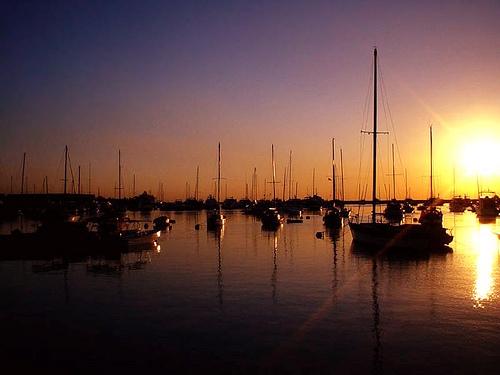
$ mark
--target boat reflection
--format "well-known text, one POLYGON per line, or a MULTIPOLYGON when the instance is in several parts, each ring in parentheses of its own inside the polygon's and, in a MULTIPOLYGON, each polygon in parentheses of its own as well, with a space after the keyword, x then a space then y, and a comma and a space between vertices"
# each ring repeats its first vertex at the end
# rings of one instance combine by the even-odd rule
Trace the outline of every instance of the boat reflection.
POLYGON ((126 270, 137 270, 144 269, 145 265, 152 262, 152 258, 151 257, 152 251, 137 251, 139 252, 125 253, 121 254, 115 258, 103 257, 90 257, 87 262, 87 272, 96 275, 119 276, 126 270))
POLYGON ((207 231, 208 236, 212 238, 216 241, 217 249, 217 262, 218 260, 217 269, 217 299, 220 307, 224 304, 224 290, 223 267, 222 269, 223 262, 221 246, 224 235, 225 226, 220 226, 215 228, 214 227, 211 231, 207 231))
POLYGON ((491 301, 496 297, 495 284, 493 274, 494 263, 498 261, 498 247, 496 235, 493 232, 494 225, 480 225, 474 236, 474 242, 476 245, 477 258, 476 263, 476 278, 475 287, 473 293, 474 308, 484 308, 486 303, 491 301))
POLYGON ((279 238, 278 231, 272 231, 274 232, 267 231, 268 235, 267 237, 269 241, 272 240, 273 252, 273 267, 270 280, 271 284, 272 292, 272 299, 274 305, 278 303, 277 293, 278 271, 278 263, 277 259, 278 251, 278 246, 279 238))

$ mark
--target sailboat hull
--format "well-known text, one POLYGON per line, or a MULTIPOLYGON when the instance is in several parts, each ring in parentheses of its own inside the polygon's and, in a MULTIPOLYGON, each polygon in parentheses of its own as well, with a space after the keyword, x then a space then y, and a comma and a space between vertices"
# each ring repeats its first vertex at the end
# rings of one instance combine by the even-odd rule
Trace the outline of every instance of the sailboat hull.
POLYGON ((348 223, 353 237, 353 242, 371 246, 378 249, 385 248, 389 249, 394 248, 416 251, 426 251, 439 250, 453 241, 453 235, 448 234, 444 228, 437 226, 413 224, 393 225, 381 223, 348 223))

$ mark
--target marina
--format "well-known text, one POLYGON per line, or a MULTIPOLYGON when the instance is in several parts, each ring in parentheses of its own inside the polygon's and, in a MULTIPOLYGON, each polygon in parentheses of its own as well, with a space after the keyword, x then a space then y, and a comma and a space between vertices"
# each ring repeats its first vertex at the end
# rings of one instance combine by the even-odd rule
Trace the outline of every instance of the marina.
POLYGON ((2 3, 0 125, 0 367, 5 374, 323 374, 499 374, 500 365, 500 123, 499 90, 500 2, 491 0, 461 1, 246 1, 45 1, 7 0, 2 3))
MULTIPOLYGON (((500 265, 499 241, 495 233, 500 232, 500 223, 480 224, 473 213, 452 214, 444 207, 443 223, 453 231, 452 253, 393 256, 375 253, 354 245, 347 224, 338 229, 325 229, 321 215, 309 211, 303 224, 285 224, 276 231, 262 231, 260 220, 237 211, 225 211, 229 223, 220 231, 195 231, 193 227, 207 216, 202 212, 168 212, 175 222, 171 230, 163 231, 156 248, 105 256, 91 255, 75 261, 63 258, 42 260, 13 259, 0 261, 0 288, 3 298, 1 326, 3 363, 17 363, 20 370, 53 371, 77 367, 82 370, 133 372, 143 368, 175 372, 195 372, 208 371, 249 373, 262 372, 337 372, 376 373, 446 371, 461 373, 495 373, 498 363, 496 348, 500 343, 498 326, 500 265), (325 233, 321 240, 314 236, 317 231, 325 233), (65 360, 51 361, 55 354, 65 360)), ((127 212, 132 219, 151 220, 161 213, 154 211, 150 214, 127 212)), ((4 232, 10 227, 5 223, 1 227, 4 232)), ((3 248, 2 252, 17 251, 3 248)))

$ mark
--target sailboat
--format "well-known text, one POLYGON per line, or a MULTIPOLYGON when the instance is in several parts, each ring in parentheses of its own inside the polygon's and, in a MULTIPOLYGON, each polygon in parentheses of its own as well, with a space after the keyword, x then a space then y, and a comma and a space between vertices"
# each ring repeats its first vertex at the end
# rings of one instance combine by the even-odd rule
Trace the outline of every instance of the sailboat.
POLYGON ((402 221, 404 215, 403 210, 401 203, 396 200, 395 174, 394 155, 394 144, 392 144, 392 168, 393 190, 393 197, 391 201, 389 201, 384 211, 384 217, 389 221, 394 223, 398 223, 402 221))
POLYGON ((221 147, 219 141, 218 146, 218 165, 217 188, 217 208, 213 210, 208 212, 207 217, 207 229, 218 229, 222 228, 225 224, 226 218, 221 212, 220 193, 221 167, 221 147))
POLYGON ((455 186, 455 167, 453 170, 453 197, 450 202, 449 204, 449 208, 450 212, 456 213, 460 213, 464 212, 467 207, 467 204, 466 199, 462 198, 464 197, 458 196, 456 195, 455 186))
POLYGON ((336 206, 336 186, 335 163, 335 140, 336 139, 332 138, 332 199, 332 207, 328 210, 323 218, 324 226, 331 228, 337 228, 341 227, 342 223, 342 218, 339 210, 336 206))
MULTIPOLYGON (((280 227, 284 220, 281 216, 276 207, 271 207, 264 210, 264 211, 261 217, 262 224, 263 228, 267 229, 274 230, 280 227)), ((277 204, 276 203, 276 187, 275 189, 276 181, 276 168, 274 156, 274 145, 272 145, 272 169, 273 175, 272 173, 273 196, 273 205, 277 204)))
POLYGON ((413 201, 409 197, 408 190, 407 175, 406 168, 405 171, 405 200, 403 203, 403 209, 404 213, 409 214, 413 213, 414 209, 413 204, 412 206, 413 201))
POLYGON ((443 215, 440 209, 437 208, 438 200, 434 197, 433 190, 434 192, 433 185, 433 138, 432 125, 430 125, 430 181, 430 197, 428 201, 429 203, 428 205, 424 205, 421 211, 419 219, 419 223, 425 224, 427 223, 436 224, 442 225, 442 221, 443 215))
POLYGON ((374 52, 374 92, 373 143, 372 192, 372 209, 371 222, 366 223, 349 221, 349 226, 352 233, 353 243, 358 244, 363 244, 378 248, 390 249, 397 248, 407 251, 425 251, 442 249, 454 239, 440 223, 425 222, 420 224, 406 224, 396 225, 388 223, 376 222, 377 188, 377 162, 377 102, 377 50, 375 47, 374 52))

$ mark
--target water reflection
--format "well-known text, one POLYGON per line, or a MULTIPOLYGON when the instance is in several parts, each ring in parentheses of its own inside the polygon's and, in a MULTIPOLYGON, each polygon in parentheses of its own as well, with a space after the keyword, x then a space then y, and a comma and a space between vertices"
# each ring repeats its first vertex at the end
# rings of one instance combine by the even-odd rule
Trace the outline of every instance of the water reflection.
POLYGON ((88 273, 96 275, 117 276, 121 276, 125 270, 139 270, 144 269, 145 265, 152 262, 151 255, 151 251, 139 251, 137 252, 123 253, 114 258, 101 256, 97 257, 89 257, 87 263, 86 268, 88 273))
POLYGON ((272 233, 273 255, 273 267, 270 280, 271 282, 272 294, 272 298, 273 304, 278 304, 277 293, 277 289, 278 265, 277 261, 278 247, 278 243, 279 239, 278 234, 278 230, 273 232, 268 232, 268 239, 271 239, 271 235, 272 233))
POLYGON ((379 374, 383 373, 382 368, 382 346, 381 342, 380 321, 380 311, 378 297, 378 280, 377 259, 373 257, 372 264, 372 302, 373 324, 373 328, 372 330, 374 338, 373 356, 372 365, 372 369, 374 374, 379 374))
POLYGON ((495 296, 495 285, 493 275, 493 269, 495 261, 498 257, 497 240, 496 236, 493 232, 494 225, 480 225, 474 236, 474 241, 477 245, 476 250, 478 253, 476 264, 476 277, 475 288, 473 293, 474 307, 479 308, 484 308, 486 302, 491 301, 495 296))
POLYGON ((223 271, 222 266, 223 262, 221 246, 224 235, 224 225, 213 229, 212 231, 207 231, 207 233, 215 239, 217 246, 217 258, 218 262, 217 269, 217 300, 220 307, 224 304, 224 286, 223 271))

